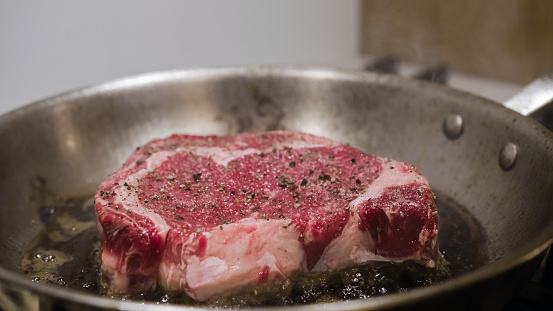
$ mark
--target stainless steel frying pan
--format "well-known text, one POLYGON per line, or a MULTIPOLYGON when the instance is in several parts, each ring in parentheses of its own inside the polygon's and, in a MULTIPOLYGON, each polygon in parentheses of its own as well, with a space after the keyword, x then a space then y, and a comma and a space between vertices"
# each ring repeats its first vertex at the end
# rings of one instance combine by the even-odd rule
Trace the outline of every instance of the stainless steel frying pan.
MULTIPOLYGON (((222 134, 279 129, 297 130, 324 136, 353 145, 365 151, 415 164, 429 179, 433 187, 467 208, 486 229, 489 264, 443 283, 369 299, 324 304, 326 310, 388 309, 418 307, 428 309, 498 309, 533 274, 553 239, 553 134, 533 120, 491 101, 445 87, 396 77, 353 71, 301 68, 249 67, 162 72, 133 77, 70 92, 38 102, 0 117, 0 283, 5 309, 21 303, 28 309, 56 310, 185 308, 118 300, 78 292, 51 285, 38 284, 24 278, 19 271, 20 259, 31 240, 41 229, 40 215, 32 203, 33 181, 40 177, 52 192, 62 195, 91 194, 102 179, 119 167, 136 146, 174 132, 201 134, 222 134)), ((322 309, 322 305, 303 305, 301 309, 322 309)))

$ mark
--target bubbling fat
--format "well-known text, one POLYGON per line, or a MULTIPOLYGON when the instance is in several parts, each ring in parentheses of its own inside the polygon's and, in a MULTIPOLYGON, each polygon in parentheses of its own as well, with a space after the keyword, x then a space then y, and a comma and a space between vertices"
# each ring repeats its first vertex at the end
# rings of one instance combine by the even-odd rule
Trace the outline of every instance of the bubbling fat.
POLYGON ((366 299, 384 294, 402 292, 421 286, 438 283, 482 266, 488 262, 486 243, 486 233, 474 216, 444 193, 437 191, 437 205, 440 212, 440 239, 448 242, 441 245, 447 264, 438 264, 438 268, 429 268, 407 262, 401 263, 372 263, 340 270, 333 270, 317 273, 306 273, 278 284, 264 284, 231 296, 222 297, 205 302, 195 301, 181 292, 172 292, 158 288, 135 294, 108 294, 100 284, 101 244, 96 227, 96 219, 92 197, 62 197, 42 189, 36 189, 41 200, 36 203, 44 229, 38 233, 23 256, 21 263, 21 271, 29 280, 39 283, 52 284, 62 288, 94 295, 103 296, 141 302, 181 304, 191 306, 230 307, 269 305, 284 305, 340 301, 354 299, 366 299))

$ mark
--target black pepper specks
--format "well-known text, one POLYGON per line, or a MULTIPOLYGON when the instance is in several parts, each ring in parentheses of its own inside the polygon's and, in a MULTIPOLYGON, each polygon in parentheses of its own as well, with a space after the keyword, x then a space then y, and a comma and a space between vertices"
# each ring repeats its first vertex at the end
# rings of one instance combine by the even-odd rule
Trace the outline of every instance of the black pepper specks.
POLYGON ((319 176, 319 180, 327 181, 331 181, 331 176, 325 173, 321 173, 319 176))
POLYGON ((195 182, 199 182, 201 179, 202 174, 200 173, 196 173, 198 174, 193 174, 193 178, 195 182))
POLYGON ((288 187, 289 189, 293 190, 298 187, 295 184, 294 180, 289 175, 285 173, 279 177, 277 182, 278 186, 284 187, 288 187))

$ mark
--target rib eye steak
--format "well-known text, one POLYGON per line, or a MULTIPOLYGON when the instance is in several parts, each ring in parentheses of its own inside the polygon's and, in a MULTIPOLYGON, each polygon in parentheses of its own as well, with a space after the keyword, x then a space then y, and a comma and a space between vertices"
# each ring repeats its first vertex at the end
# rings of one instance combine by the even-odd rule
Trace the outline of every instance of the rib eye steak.
POLYGON ((438 222, 434 195, 426 178, 413 166, 400 162, 367 154, 349 146, 324 138, 298 132, 276 131, 262 134, 245 133, 234 136, 209 136, 175 135, 148 143, 135 151, 119 170, 101 184, 95 198, 98 225, 103 245, 102 262, 102 280, 111 293, 134 293, 158 287, 185 292, 194 299, 200 301, 232 294, 259 284, 282 281, 304 272, 343 268, 375 261, 413 261, 432 268, 440 255, 437 244, 438 222))

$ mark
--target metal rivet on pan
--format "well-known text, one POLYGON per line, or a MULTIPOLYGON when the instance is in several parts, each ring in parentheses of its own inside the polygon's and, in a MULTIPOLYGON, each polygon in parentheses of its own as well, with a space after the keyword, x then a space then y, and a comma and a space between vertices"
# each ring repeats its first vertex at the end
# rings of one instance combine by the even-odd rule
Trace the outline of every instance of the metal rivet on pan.
POLYGON ((501 150, 499 154, 499 163, 501 167, 504 171, 508 171, 512 169, 516 163, 516 161, 518 157, 519 151, 519 147, 515 144, 509 142, 509 143, 505 144, 501 150))
POLYGON ((463 132, 464 127, 464 123, 462 117, 458 114, 451 114, 446 117, 446 118, 443 123, 443 129, 444 133, 448 138, 453 139, 460 137, 463 132))

